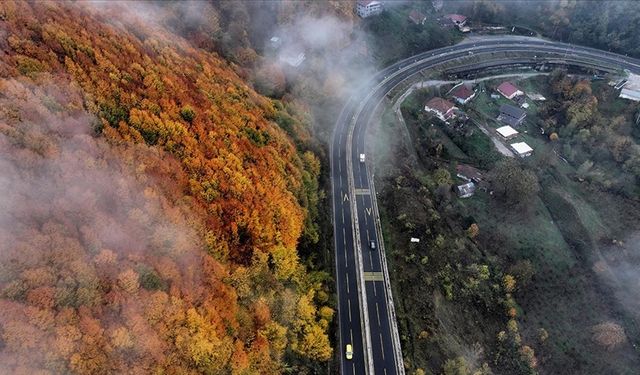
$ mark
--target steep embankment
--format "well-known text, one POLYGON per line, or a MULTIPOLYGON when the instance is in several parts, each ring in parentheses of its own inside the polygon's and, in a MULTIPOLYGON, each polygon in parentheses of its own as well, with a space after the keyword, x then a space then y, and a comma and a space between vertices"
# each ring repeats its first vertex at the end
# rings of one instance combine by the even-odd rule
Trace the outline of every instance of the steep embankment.
MULTIPOLYGON (((112 8, 104 4, 0 2, 0 160, 2 172, 0 179, 0 306, 0 369, 13 373, 126 373, 179 373, 280 372, 284 357, 326 361, 331 355, 326 330, 334 312, 328 307, 316 308, 327 300, 318 278, 308 277, 295 249, 302 235, 317 240, 313 222, 308 219, 309 202, 317 202, 319 162, 311 152, 298 153, 289 138, 270 120, 279 114, 273 103, 252 91, 223 59, 198 49, 148 19, 129 15, 136 9, 112 8)), ((150 11, 137 9, 139 17, 150 11)))

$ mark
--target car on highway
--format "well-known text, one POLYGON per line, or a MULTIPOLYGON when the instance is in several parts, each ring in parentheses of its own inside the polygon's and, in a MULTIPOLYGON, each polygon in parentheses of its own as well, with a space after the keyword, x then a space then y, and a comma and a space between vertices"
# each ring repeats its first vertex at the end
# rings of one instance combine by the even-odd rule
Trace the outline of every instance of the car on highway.
POLYGON ((363 153, 359 154, 359 159, 361 163, 364 163, 365 161, 365 155, 366 154, 363 153))
POLYGON ((345 352, 346 359, 351 360, 353 357, 353 349, 351 344, 347 344, 346 347, 346 354, 345 352))
POLYGON ((371 240, 369 243, 369 246, 371 250, 375 250, 376 249, 376 245, 375 241, 371 240))

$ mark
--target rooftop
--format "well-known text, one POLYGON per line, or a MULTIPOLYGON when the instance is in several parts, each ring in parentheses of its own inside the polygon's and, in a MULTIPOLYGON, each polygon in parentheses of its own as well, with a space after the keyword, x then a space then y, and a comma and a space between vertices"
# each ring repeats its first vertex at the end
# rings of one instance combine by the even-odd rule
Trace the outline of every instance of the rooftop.
POLYGON ((520 119, 526 116, 526 112, 523 110, 517 107, 507 104, 502 104, 499 109, 500 113, 516 119, 520 119))
POLYGON ((467 17, 462 15, 456 14, 449 14, 445 16, 447 18, 454 22, 459 23, 466 21, 467 17))
POLYGON ((445 113, 454 108, 454 104, 444 99, 437 97, 435 97, 431 99, 425 104, 425 106, 438 111, 442 113, 445 113))
POLYGON ((372 0, 358 0, 357 3, 362 6, 375 5, 376 3, 380 3, 380 1, 372 0))
POLYGON ((425 20, 426 16, 422 13, 416 10, 412 10, 409 15, 409 19, 416 24, 420 24, 425 20))
POLYGON ((459 197, 464 198, 472 196, 475 192, 476 188, 474 183, 472 182, 467 182, 467 183, 460 185, 459 184, 456 188, 459 197))
POLYGON ((518 91, 521 91, 515 85, 510 82, 507 81, 500 84, 497 88, 497 90, 507 96, 510 96, 514 94, 518 91))
POLYGON ((456 166, 456 170, 458 177, 463 176, 464 176, 465 179, 470 180, 478 181, 482 180, 482 172, 476 168, 472 166, 465 164, 459 164, 456 166))
POLYGON ((517 131, 510 126, 504 126, 497 129, 496 130, 502 137, 507 138, 518 134, 518 131, 517 131))
POLYGON ((533 150, 529 145, 524 142, 520 142, 518 143, 514 143, 510 145, 512 149, 518 153, 520 155, 524 155, 532 152, 533 150))
POLYGON ((460 85, 453 89, 452 92, 452 96, 453 96, 460 99, 465 100, 469 98, 474 95, 474 91, 470 89, 470 88, 463 84, 460 84, 460 85))

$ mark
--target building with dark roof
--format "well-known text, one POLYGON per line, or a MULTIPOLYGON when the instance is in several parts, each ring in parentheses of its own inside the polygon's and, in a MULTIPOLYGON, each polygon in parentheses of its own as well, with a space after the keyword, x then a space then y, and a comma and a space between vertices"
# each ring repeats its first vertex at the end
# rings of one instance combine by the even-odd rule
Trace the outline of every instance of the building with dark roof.
POLYGON ((512 127, 516 127, 522 124, 522 123, 526 117, 526 112, 519 108, 508 104, 504 104, 500 106, 500 114, 497 119, 502 122, 512 127))

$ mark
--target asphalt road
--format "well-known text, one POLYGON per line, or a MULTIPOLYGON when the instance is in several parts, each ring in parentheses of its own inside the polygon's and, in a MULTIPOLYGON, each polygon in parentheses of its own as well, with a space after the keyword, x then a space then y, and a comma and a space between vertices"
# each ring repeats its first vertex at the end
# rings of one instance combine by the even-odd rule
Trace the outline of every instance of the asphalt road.
MULTIPOLYGON (((627 69, 635 73, 640 73, 640 61, 623 56, 590 48, 523 37, 500 37, 452 46, 426 52, 401 61, 375 74, 370 81, 362 85, 344 107, 337 121, 331 145, 331 170, 333 201, 333 215, 340 342, 339 349, 341 374, 403 374, 402 360, 386 266, 381 247, 379 221, 372 191, 373 187, 369 168, 373 157, 367 153, 365 145, 366 128, 375 114, 375 110, 387 93, 407 78, 423 70, 473 54, 483 56, 481 65, 496 52, 521 52, 554 55, 554 60, 561 60, 571 64, 588 63, 616 69, 627 69), (354 351, 352 360, 346 359, 345 348, 347 344, 352 344, 354 351), (358 157, 362 153, 366 153, 366 163, 361 163, 358 157), (375 251, 368 247, 371 240, 377 244, 375 251)), ((506 64, 520 60, 510 60, 503 57, 500 62, 506 64)))

